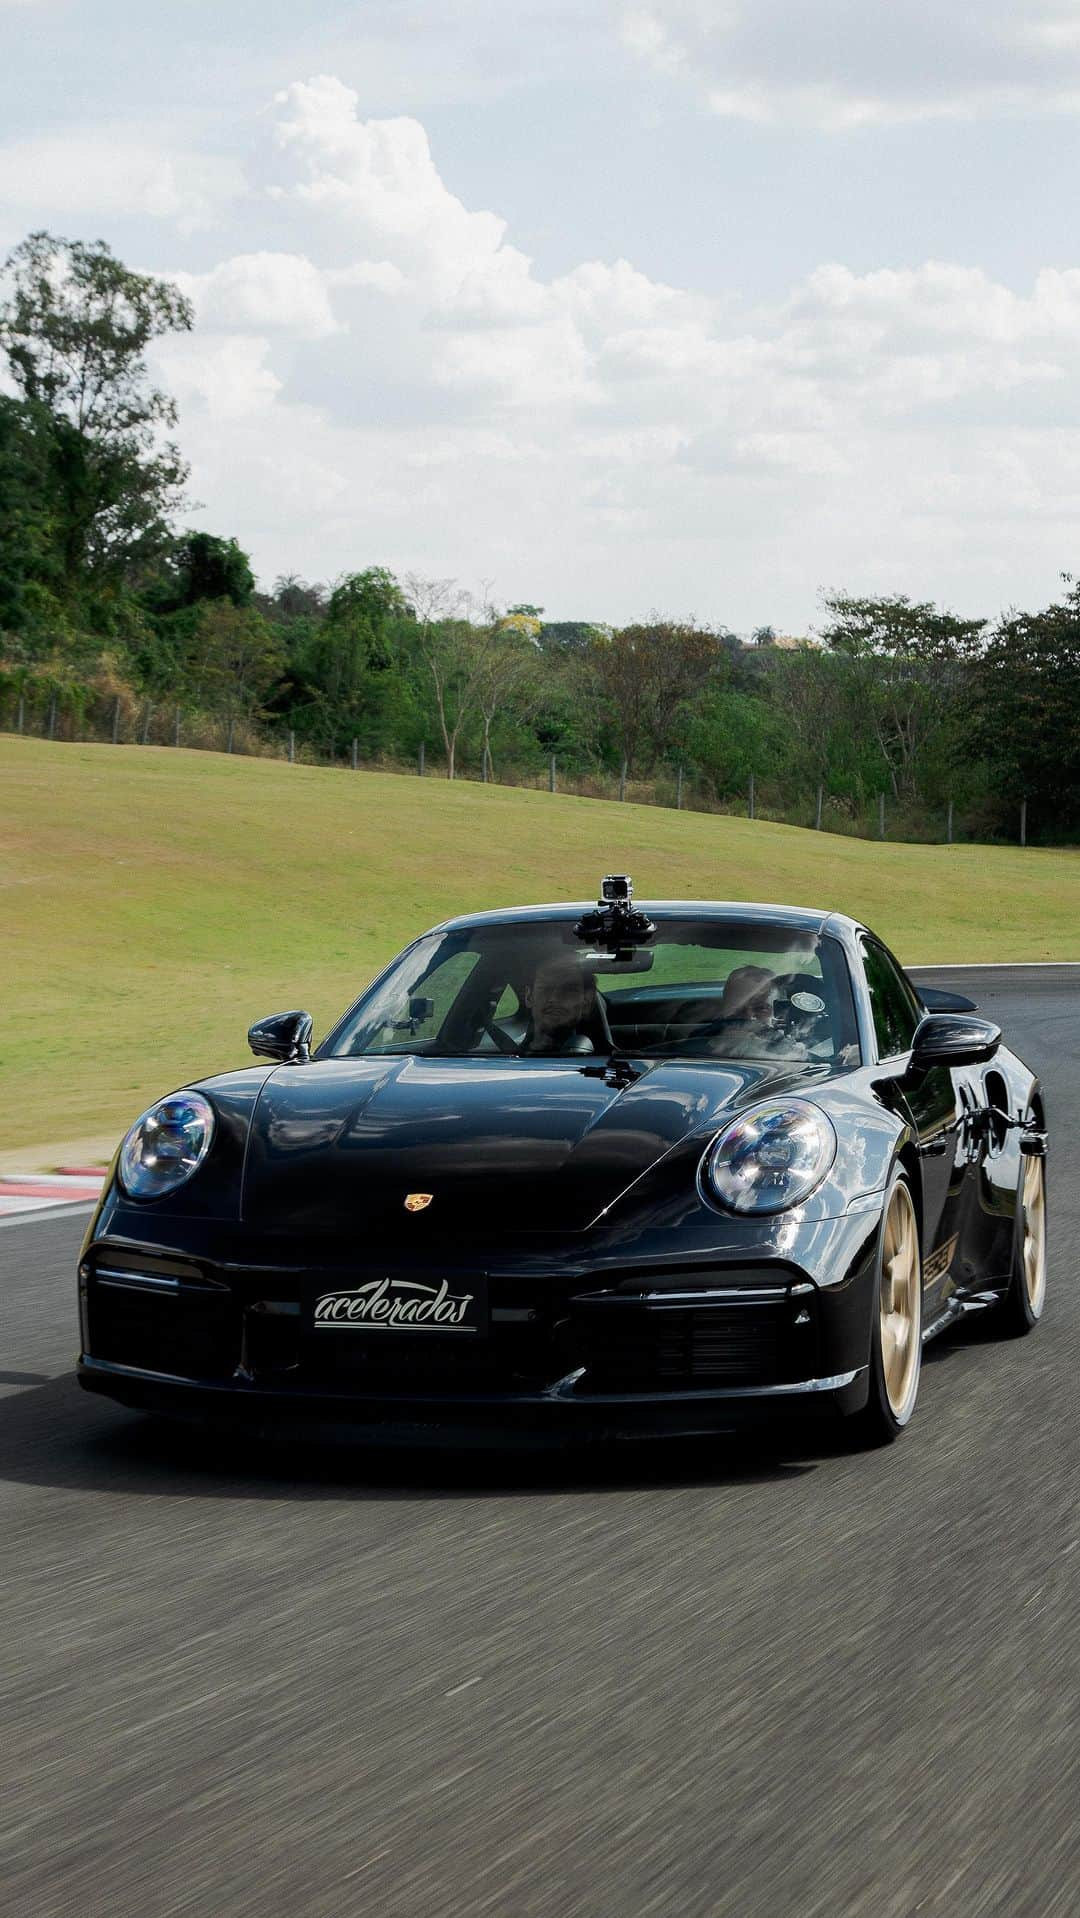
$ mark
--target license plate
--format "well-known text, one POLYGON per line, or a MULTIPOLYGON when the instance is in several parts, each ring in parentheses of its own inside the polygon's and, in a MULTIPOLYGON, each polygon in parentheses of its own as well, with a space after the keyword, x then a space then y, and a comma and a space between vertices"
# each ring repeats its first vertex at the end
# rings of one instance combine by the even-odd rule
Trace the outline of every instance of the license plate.
POLYGON ((463 1277, 426 1277, 419 1279, 386 1276, 373 1278, 356 1285, 328 1290, 317 1297, 314 1307, 314 1330, 371 1334, 473 1336, 486 1332, 488 1320, 487 1277, 470 1275, 463 1277))

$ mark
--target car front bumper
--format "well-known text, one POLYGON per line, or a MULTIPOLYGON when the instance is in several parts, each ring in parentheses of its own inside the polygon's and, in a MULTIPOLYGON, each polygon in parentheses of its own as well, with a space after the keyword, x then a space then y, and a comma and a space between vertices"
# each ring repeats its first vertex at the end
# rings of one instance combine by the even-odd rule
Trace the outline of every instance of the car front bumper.
POLYGON ((385 1336, 314 1327, 313 1303, 327 1283, 345 1281, 342 1269, 232 1261, 105 1236, 87 1244, 80 1267, 81 1385, 124 1404, 176 1417, 364 1434, 618 1435, 708 1432, 808 1413, 855 1411, 865 1402, 875 1222, 865 1215, 851 1221, 843 1243, 833 1228, 826 1275, 814 1239, 782 1259, 617 1267, 560 1269, 533 1261, 492 1263, 487 1278, 491 1306, 485 1337, 471 1341, 406 1332, 385 1336))
POLYGON ((81 1387, 128 1407, 175 1420, 241 1431, 254 1436, 428 1444, 532 1442, 701 1436, 776 1424, 786 1419, 837 1416, 858 1410, 867 1401, 866 1367, 827 1377, 757 1386, 576 1395, 574 1377, 541 1391, 377 1395, 267 1386, 250 1380, 206 1381, 141 1370, 82 1356, 76 1370, 81 1387))

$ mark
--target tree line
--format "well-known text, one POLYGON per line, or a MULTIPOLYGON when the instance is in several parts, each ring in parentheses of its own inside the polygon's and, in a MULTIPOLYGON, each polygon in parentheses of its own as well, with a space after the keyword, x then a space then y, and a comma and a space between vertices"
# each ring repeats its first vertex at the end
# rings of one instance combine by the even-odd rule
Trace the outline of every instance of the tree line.
POLYGON ((186 526, 188 469, 175 439, 176 406, 151 383, 145 355, 156 338, 193 327, 193 308, 172 284, 127 269, 103 242, 70 242, 39 231, 15 248, 2 269, 0 331, 10 390, 0 394, 0 722, 103 735, 157 737, 167 712, 190 741, 279 751, 285 737, 308 758, 438 766, 449 778, 538 779, 554 758, 563 784, 685 786, 699 805, 743 804, 751 782, 763 811, 858 829, 884 794, 893 830, 939 837, 941 815, 954 808, 972 837, 1014 836, 1018 806, 1026 801, 1035 838, 1071 838, 1080 826, 1080 583, 1063 573, 1058 600, 1041 610, 970 619, 902 595, 826 594, 815 640, 783 646, 766 625, 746 644, 729 630, 654 614, 628 625, 547 620, 539 604, 493 605, 490 592, 366 563, 325 585, 285 572, 260 592, 248 557, 232 536, 186 526))

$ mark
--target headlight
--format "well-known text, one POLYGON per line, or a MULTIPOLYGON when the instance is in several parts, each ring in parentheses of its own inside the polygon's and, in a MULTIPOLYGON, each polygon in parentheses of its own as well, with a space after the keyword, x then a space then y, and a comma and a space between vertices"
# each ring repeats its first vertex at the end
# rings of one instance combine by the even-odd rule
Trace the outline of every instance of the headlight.
POLYGON ((134 1124, 123 1142, 119 1162, 119 1179, 129 1198, 150 1200, 174 1191, 191 1177, 205 1157, 213 1137, 214 1113, 207 1099, 195 1092, 181 1092, 156 1103, 134 1124))
POLYGON ((779 1212, 805 1199, 823 1179, 835 1159, 837 1140, 833 1126, 823 1111, 806 1101, 791 1097, 759 1105, 733 1122, 712 1145, 702 1164, 702 1179, 707 1193, 730 1211, 755 1214, 779 1212))

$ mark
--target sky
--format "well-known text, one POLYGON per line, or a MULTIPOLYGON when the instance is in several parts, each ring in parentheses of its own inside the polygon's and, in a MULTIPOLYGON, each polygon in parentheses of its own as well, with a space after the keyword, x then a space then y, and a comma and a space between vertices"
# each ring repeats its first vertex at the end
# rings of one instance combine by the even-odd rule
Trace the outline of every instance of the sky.
POLYGON ((373 563, 544 607, 547 618, 623 621, 654 611, 733 627, 812 631, 824 591, 905 592, 974 616, 1047 603, 1080 560, 1080 0, 888 0, 368 0, 358 3, 198 0, 153 7, 117 0, 0 0, 0 250, 41 226, 70 238, 104 238, 128 265, 178 280, 197 309, 194 332, 159 343, 152 370, 179 402, 179 442, 192 467, 190 523, 240 539, 265 586, 284 573, 325 581, 373 563))

